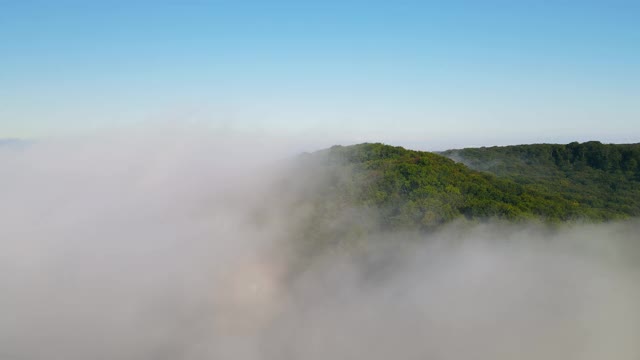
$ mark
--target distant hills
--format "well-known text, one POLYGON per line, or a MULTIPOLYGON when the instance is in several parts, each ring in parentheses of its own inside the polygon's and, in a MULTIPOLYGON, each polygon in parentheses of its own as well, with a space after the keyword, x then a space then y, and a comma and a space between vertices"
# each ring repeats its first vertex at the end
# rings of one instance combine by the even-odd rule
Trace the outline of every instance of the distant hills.
POLYGON ((31 142, 25 140, 10 138, 0 138, 0 147, 20 147, 28 145, 31 142))
POLYGON ((506 179, 534 190, 558 195, 580 206, 580 215, 593 220, 605 220, 640 215, 640 144, 604 144, 595 141, 580 143, 575 142, 565 145, 547 144, 525 145, 501 147, 473 148, 445 151, 443 155, 461 162, 472 169, 492 174, 501 179, 506 179))
POLYGON ((4 145, 8 145, 13 144, 20 142, 20 140, 8 138, 0 138, 0 146, 4 145))

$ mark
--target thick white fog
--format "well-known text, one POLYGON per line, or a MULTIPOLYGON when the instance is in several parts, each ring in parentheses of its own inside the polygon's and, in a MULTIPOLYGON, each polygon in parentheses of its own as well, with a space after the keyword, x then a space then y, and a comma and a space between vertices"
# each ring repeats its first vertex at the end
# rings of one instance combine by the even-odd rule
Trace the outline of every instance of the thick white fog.
POLYGON ((372 234, 370 257, 356 260, 337 251, 321 257, 307 268, 291 269, 295 253, 286 239, 299 219, 286 208, 298 195, 272 191, 274 183, 287 174, 287 160, 301 145, 252 137, 222 136, 195 131, 148 133, 138 131, 75 139, 54 139, 21 146, 0 146, 0 359, 71 360, 161 360, 232 359, 236 360, 403 359, 479 360, 524 359, 637 360, 640 356, 640 227, 636 221, 597 225, 574 225, 550 229, 538 225, 452 224, 424 239, 402 242, 406 234, 372 234))

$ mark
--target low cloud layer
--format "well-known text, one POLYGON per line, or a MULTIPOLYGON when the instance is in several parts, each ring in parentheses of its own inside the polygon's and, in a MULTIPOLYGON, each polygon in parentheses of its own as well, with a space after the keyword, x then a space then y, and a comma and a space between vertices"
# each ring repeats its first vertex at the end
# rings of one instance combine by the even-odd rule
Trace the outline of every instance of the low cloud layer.
POLYGON ((320 257, 306 268, 291 268, 296 253, 287 241, 298 220, 288 207, 299 193, 273 190, 282 177, 289 177, 286 159, 301 147, 257 138, 243 138, 182 131, 157 134, 122 134, 40 142, 23 147, 1 147, 0 157, 0 359, 85 359, 235 359, 241 360, 390 359, 581 359, 637 359, 640 355, 640 251, 637 222, 559 227, 453 224, 423 239, 407 234, 373 234, 369 240, 371 249, 366 257, 356 258, 336 251, 320 257))

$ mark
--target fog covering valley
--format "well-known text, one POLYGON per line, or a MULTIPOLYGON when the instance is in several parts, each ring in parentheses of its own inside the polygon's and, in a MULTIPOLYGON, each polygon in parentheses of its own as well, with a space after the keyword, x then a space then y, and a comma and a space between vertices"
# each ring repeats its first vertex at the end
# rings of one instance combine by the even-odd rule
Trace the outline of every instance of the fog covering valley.
POLYGON ((373 231, 366 227, 357 237, 340 231, 341 219, 364 224, 377 221, 372 209, 342 208, 334 222, 308 225, 316 215, 314 200, 333 191, 320 171, 300 173, 298 152, 305 146, 291 141, 183 130, 175 131, 109 133, 90 137, 49 139, 22 146, 0 146, 0 359, 36 360, 231 359, 243 360, 388 359, 497 360, 506 359, 605 359, 634 360, 640 358, 640 223, 633 219, 600 223, 576 222, 550 225, 534 221, 454 221, 427 232, 397 230, 373 231), (308 238, 309 231, 332 233, 321 246, 308 238))

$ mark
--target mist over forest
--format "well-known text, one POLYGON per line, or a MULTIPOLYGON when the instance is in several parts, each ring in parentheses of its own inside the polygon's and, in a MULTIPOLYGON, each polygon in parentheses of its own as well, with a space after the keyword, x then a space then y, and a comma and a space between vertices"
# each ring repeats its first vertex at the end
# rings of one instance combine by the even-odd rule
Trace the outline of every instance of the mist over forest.
POLYGON ((281 0, 0 0, 0 360, 640 360, 640 0, 556 1, 458 0, 447 1, 281 0))
POLYGON ((127 132, 44 140, 18 146, 0 146, 0 358, 61 360, 228 359, 248 360, 319 359, 581 359, 637 359, 640 355, 640 221, 639 145, 606 145, 597 143, 468 149, 439 153, 420 152, 382 144, 365 144, 298 151, 305 146, 286 141, 184 130, 177 132, 127 132))

